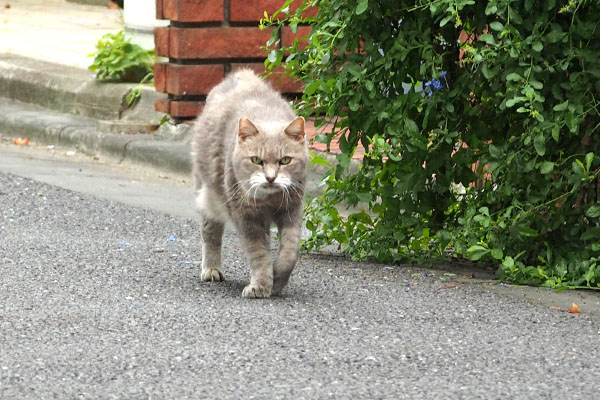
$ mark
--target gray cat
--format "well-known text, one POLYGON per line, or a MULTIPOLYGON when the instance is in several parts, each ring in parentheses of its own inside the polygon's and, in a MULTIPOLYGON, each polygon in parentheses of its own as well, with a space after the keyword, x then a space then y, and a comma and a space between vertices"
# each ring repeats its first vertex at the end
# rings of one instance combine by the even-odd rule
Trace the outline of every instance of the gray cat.
POLYGON ((266 298, 272 294, 279 294, 287 283, 297 259, 301 228, 304 189, 308 154, 303 119, 296 116, 286 101, 266 83, 248 69, 231 74, 208 94, 204 110, 196 122, 192 146, 193 174, 197 196, 196 201, 202 220, 202 279, 206 281, 220 281, 224 279, 221 269, 221 246, 224 223, 228 220, 232 221, 239 235, 250 265, 251 274, 250 283, 243 289, 242 296, 250 298, 266 298), (280 249, 275 261, 270 261, 270 228, 273 223, 277 224, 280 240, 280 249))

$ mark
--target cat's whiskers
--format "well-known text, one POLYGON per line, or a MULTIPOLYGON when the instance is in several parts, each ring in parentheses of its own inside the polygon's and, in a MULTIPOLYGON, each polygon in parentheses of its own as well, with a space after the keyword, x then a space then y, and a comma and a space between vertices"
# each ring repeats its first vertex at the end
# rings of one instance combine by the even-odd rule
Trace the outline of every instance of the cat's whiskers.
POLYGON ((303 196, 300 194, 304 192, 304 185, 297 181, 292 180, 289 186, 290 189, 293 190, 297 197, 300 198, 303 196))
POLYGON ((279 206, 275 212, 276 213, 279 211, 284 203, 285 201, 286 206, 286 210, 288 209, 289 201, 289 192, 288 185, 283 184, 279 184, 279 186, 282 190, 282 198, 279 206))
MULTIPOLYGON (((243 202, 244 202, 249 206, 254 206, 255 209, 256 207, 256 201, 254 196, 254 204, 250 204, 250 194, 252 190, 257 188, 256 187, 254 184, 250 186, 250 187, 244 194, 242 198, 243 202)), ((256 190, 255 190, 255 194, 256 192, 256 190)))
MULTIPOLYGON (((230 196, 226 201, 225 203, 229 203, 234 200, 234 196, 235 197, 244 189, 243 184, 250 181, 249 178, 248 180, 240 181, 237 182, 232 186, 234 190, 233 191, 230 196)), ((243 197, 242 195, 242 199, 243 201, 243 197)))

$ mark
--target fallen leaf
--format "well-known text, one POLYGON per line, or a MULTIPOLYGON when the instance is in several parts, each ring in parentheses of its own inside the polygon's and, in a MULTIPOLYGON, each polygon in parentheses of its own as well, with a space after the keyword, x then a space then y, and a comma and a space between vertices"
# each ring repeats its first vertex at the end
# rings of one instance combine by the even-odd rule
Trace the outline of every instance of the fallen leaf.
POLYGON ((572 307, 567 309, 568 312, 571 313, 580 313, 581 311, 579 307, 576 303, 572 303, 572 307))
POLYGON ((30 140, 29 138, 19 138, 21 137, 13 139, 13 144, 18 145, 28 145, 30 140))
POLYGON ((561 310, 561 307, 557 305, 552 304, 548 306, 551 307, 549 308, 556 310, 561 310))
POLYGON ((453 289, 458 287, 458 285, 454 284, 446 284, 448 285, 444 285, 438 288, 438 290, 449 289, 453 289))

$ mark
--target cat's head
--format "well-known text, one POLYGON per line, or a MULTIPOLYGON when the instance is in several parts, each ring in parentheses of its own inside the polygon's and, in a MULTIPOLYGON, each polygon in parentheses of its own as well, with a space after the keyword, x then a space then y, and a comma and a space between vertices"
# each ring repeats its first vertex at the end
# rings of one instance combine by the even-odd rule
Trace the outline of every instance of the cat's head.
POLYGON ((275 123, 253 122, 246 118, 240 118, 238 125, 238 135, 233 157, 235 173, 239 183, 248 196, 256 198, 264 197, 279 191, 294 196, 301 195, 305 178, 305 169, 308 156, 304 126, 304 119, 299 117, 287 124, 275 123))

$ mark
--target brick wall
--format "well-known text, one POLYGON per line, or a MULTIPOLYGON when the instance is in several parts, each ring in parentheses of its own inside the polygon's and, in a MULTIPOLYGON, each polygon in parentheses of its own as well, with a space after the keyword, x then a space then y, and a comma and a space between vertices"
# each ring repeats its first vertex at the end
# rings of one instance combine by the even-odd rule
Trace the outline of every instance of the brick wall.
MULTIPOLYGON (((171 20, 169 27, 154 28, 156 55, 168 58, 168 62, 155 63, 154 71, 156 91, 168 94, 168 98, 156 100, 155 109, 180 119, 193 118, 202 110, 205 98, 210 89, 221 81, 228 72, 243 68, 250 68, 259 73, 263 73, 266 54, 260 47, 265 45, 271 35, 271 30, 259 31, 258 22, 263 16, 265 11, 272 13, 280 7, 284 0, 156 0, 157 18, 171 20)), ((269 78, 275 88, 290 95, 296 95, 302 92, 302 87, 299 83, 290 81, 279 73, 269 78)), ((288 27, 281 32, 281 40, 285 45, 295 39, 288 27)))

